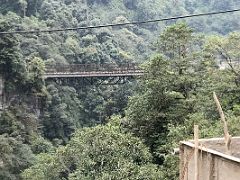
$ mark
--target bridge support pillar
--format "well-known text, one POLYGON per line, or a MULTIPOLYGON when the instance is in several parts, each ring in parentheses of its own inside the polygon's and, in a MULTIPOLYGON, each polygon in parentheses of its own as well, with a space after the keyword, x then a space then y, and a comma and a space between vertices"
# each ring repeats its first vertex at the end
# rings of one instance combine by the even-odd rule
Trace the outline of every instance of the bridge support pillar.
POLYGON ((4 99, 4 91, 3 93, 4 89, 4 80, 2 76, 0 74, 0 112, 3 108, 4 101, 3 103, 4 99))

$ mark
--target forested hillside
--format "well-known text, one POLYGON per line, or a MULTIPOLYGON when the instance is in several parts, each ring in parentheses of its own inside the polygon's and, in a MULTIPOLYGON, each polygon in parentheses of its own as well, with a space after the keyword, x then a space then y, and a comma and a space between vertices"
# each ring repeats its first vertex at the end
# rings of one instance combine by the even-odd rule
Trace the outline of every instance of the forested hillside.
MULTIPOLYGON (((238 136, 240 132, 239 124, 240 106, 239 96, 240 90, 240 71, 238 67, 240 42, 239 22, 240 12, 233 13, 138 25, 131 25, 49 33, 0 34, 0 76, 4 83, 3 96, 3 108, 0 112, 0 179, 6 180, 31 179, 37 180, 80 179, 133 179, 158 179, 173 180, 178 179, 178 157, 172 154, 172 149, 178 146, 179 141, 191 138, 194 123, 200 124, 202 137, 222 136, 223 132, 212 96, 214 90, 219 97, 228 120, 230 133, 238 136), (70 80, 44 80, 43 76, 48 65, 55 67, 72 64, 110 64, 117 66, 126 63, 140 63, 146 73, 142 78, 130 79, 126 84, 103 85, 74 82, 70 80)), ((227 10, 240 8, 240 2, 236 0, 150 0, 146 1, 130 0, 0 0, 0 32, 81 27, 158 19, 175 16, 227 10)))

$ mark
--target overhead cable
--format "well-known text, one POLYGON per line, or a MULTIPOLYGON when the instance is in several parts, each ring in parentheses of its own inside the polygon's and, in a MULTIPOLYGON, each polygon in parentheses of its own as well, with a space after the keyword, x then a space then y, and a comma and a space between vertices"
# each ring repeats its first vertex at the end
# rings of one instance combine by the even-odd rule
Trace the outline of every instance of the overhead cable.
POLYGON ((204 13, 188 15, 178 16, 165 18, 159 19, 150 20, 142 21, 136 21, 123 23, 109 24, 92 26, 80 27, 63 28, 55 29, 37 30, 31 30, 13 31, 8 31, 0 32, 0 35, 9 34, 32 34, 45 33, 58 32, 71 31, 84 30, 91 29, 95 29, 107 27, 125 26, 128 25, 137 25, 151 23, 166 21, 173 20, 183 19, 197 17, 215 15, 224 14, 228 13, 239 12, 240 10, 240 9, 232 9, 234 10, 229 10, 213 12, 204 13))

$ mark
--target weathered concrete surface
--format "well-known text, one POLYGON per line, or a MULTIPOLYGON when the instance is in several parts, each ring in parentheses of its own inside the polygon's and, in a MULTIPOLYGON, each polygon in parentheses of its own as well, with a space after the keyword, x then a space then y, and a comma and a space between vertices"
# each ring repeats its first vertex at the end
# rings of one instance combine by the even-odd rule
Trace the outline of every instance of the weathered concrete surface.
MULTIPOLYGON (((224 154, 224 140, 222 139, 209 139, 207 140, 199 140, 200 145, 199 148, 198 164, 199 168, 198 170, 199 176, 199 180, 240 180, 240 159, 237 157, 224 154), (214 150, 214 142, 219 150, 219 151, 214 150), (223 148, 219 149, 219 144, 223 144, 223 148), (207 147, 210 144, 211 149, 207 147)), ((194 144, 192 140, 187 142, 181 142, 180 147, 180 180, 194 180, 194 173, 195 175, 194 168, 195 167, 194 160, 194 144)), ((240 137, 235 137, 232 146, 236 155, 236 151, 240 151, 240 149, 236 148, 234 149, 234 144, 240 142, 240 137)))

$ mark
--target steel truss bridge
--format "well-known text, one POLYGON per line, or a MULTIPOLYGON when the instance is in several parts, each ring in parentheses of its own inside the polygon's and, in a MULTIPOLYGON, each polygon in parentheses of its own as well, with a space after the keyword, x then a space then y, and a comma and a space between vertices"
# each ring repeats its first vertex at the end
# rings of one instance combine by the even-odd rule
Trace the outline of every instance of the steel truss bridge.
POLYGON ((46 71, 44 75, 45 80, 46 79, 52 79, 58 81, 74 81, 74 80, 86 84, 121 84, 126 82, 130 79, 135 77, 144 75, 144 71, 139 67, 139 64, 130 63, 126 63, 124 64, 82 64, 60 65, 55 66, 47 65, 46 67, 46 71))
MULTIPOLYGON (((93 85, 108 85, 123 84, 134 78, 139 76, 143 76, 145 73, 139 66, 139 64, 128 63, 124 64, 83 64, 61 65, 46 65, 46 71, 44 75, 44 80, 52 80, 58 83, 62 84, 69 83, 77 87, 82 87, 87 84, 93 85)), ((3 107, 4 102, 3 93, 4 85, 2 77, 0 77, 0 114, 3 107)))

